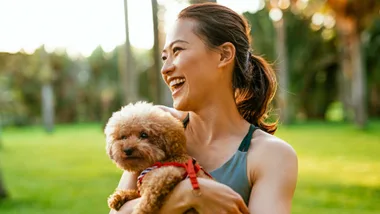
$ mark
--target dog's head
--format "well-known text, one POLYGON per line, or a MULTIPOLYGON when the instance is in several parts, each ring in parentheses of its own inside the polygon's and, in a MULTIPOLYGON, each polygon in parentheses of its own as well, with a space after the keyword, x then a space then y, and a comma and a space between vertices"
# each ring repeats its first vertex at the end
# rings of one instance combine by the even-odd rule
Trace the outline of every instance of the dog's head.
POLYGON ((135 104, 130 104, 122 108, 120 111, 114 112, 105 127, 106 143, 106 150, 111 159, 122 169, 134 172, 138 172, 150 166, 158 161, 162 161, 176 155, 182 154, 186 152, 186 140, 183 126, 180 120, 176 119, 169 113, 146 102, 138 102, 135 104))

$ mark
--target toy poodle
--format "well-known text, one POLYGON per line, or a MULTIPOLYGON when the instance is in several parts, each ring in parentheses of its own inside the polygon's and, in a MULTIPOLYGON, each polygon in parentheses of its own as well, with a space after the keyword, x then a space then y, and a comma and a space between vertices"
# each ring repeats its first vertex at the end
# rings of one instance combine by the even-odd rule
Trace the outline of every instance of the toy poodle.
POLYGON ((140 203, 134 207, 133 214, 146 214, 157 213, 163 205, 165 198, 174 188, 177 184, 187 177, 190 178, 194 191, 199 191, 199 186, 196 177, 208 178, 212 179, 210 175, 202 169, 196 161, 187 154, 186 149, 186 139, 184 129, 182 122, 160 108, 149 103, 143 102, 139 102, 122 107, 120 111, 114 112, 105 127, 106 143, 106 150, 109 156, 118 167, 127 171, 140 174, 137 183, 137 190, 133 189, 126 190, 118 189, 108 198, 108 204, 111 209, 119 210, 123 204, 130 200, 141 197, 140 203))

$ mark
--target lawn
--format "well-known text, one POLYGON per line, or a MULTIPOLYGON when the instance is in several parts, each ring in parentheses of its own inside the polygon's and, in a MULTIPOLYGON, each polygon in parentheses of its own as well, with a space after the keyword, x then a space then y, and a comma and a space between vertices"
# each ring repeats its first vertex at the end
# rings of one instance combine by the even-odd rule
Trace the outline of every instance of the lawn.
MULTIPOLYGON (((122 173, 111 162, 106 155, 104 139, 100 125, 62 125, 57 127, 54 134, 47 134, 37 127, 28 128, 8 129, 3 130, 3 142, 0 151, 0 164, 5 184, 12 198, 0 203, 0 214, 66 214, 70 213, 81 214, 101 214, 108 213, 106 199, 116 186, 122 173)), ((380 130, 380 122, 372 122, 368 131, 359 131, 350 125, 342 124, 335 124, 313 123, 293 125, 289 127, 280 127, 277 135, 287 141, 296 149, 299 159, 299 180, 293 204, 293 213, 364 214, 380 214, 380 130)))

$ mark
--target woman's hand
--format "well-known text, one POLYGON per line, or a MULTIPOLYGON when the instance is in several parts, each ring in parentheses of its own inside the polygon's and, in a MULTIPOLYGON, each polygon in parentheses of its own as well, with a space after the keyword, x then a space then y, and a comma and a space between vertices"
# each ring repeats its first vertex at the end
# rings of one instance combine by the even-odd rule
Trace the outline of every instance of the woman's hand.
POLYGON ((201 214, 216 214, 214 213, 222 214, 239 213, 247 214, 249 213, 248 209, 240 195, 232 190, 231 188, 225 185, 209 179, 201 178, 197 178, 200 186, 201 195, 197 196, 193 194, 193 190, 189 179, 186 179, 176 186, 172 193, 168 197, 165 202, 164 205, 160 211, 160 213, 166 213, 181 214, 188 209, 193 208, 201 214))
POLYGON ((125 203, 118 211, 114 210, 112 210, 111 209, 110 214, 131 214, 133 211, 135 205, 139 203, 140 199, 141 198, 137 198, 137 199, 132 200, 125 203))
POLYGON ((218 213, 222 214, 233 213, 240 213, 247 214, 249 213, 248 208, 239 194, 234 191, 229 187, 225 185, 209 179, 204 179, 198 178, 201 188, 200 190, 202 194, 198 197, 193 195, 194 201, 193 207, 201 214, 209 214, 218 213))

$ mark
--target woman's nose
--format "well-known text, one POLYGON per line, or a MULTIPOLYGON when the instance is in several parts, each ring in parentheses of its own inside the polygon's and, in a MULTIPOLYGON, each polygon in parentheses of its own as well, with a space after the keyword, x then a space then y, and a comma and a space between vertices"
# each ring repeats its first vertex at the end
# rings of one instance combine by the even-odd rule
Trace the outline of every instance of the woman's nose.
POLYGON ((173 72, 175 67, 174 67, 173 63, 172 63, 168 61, 166 61, 163 65, 161 69, 161 74, 163 75, 167 75, 172 72, 173 72))

